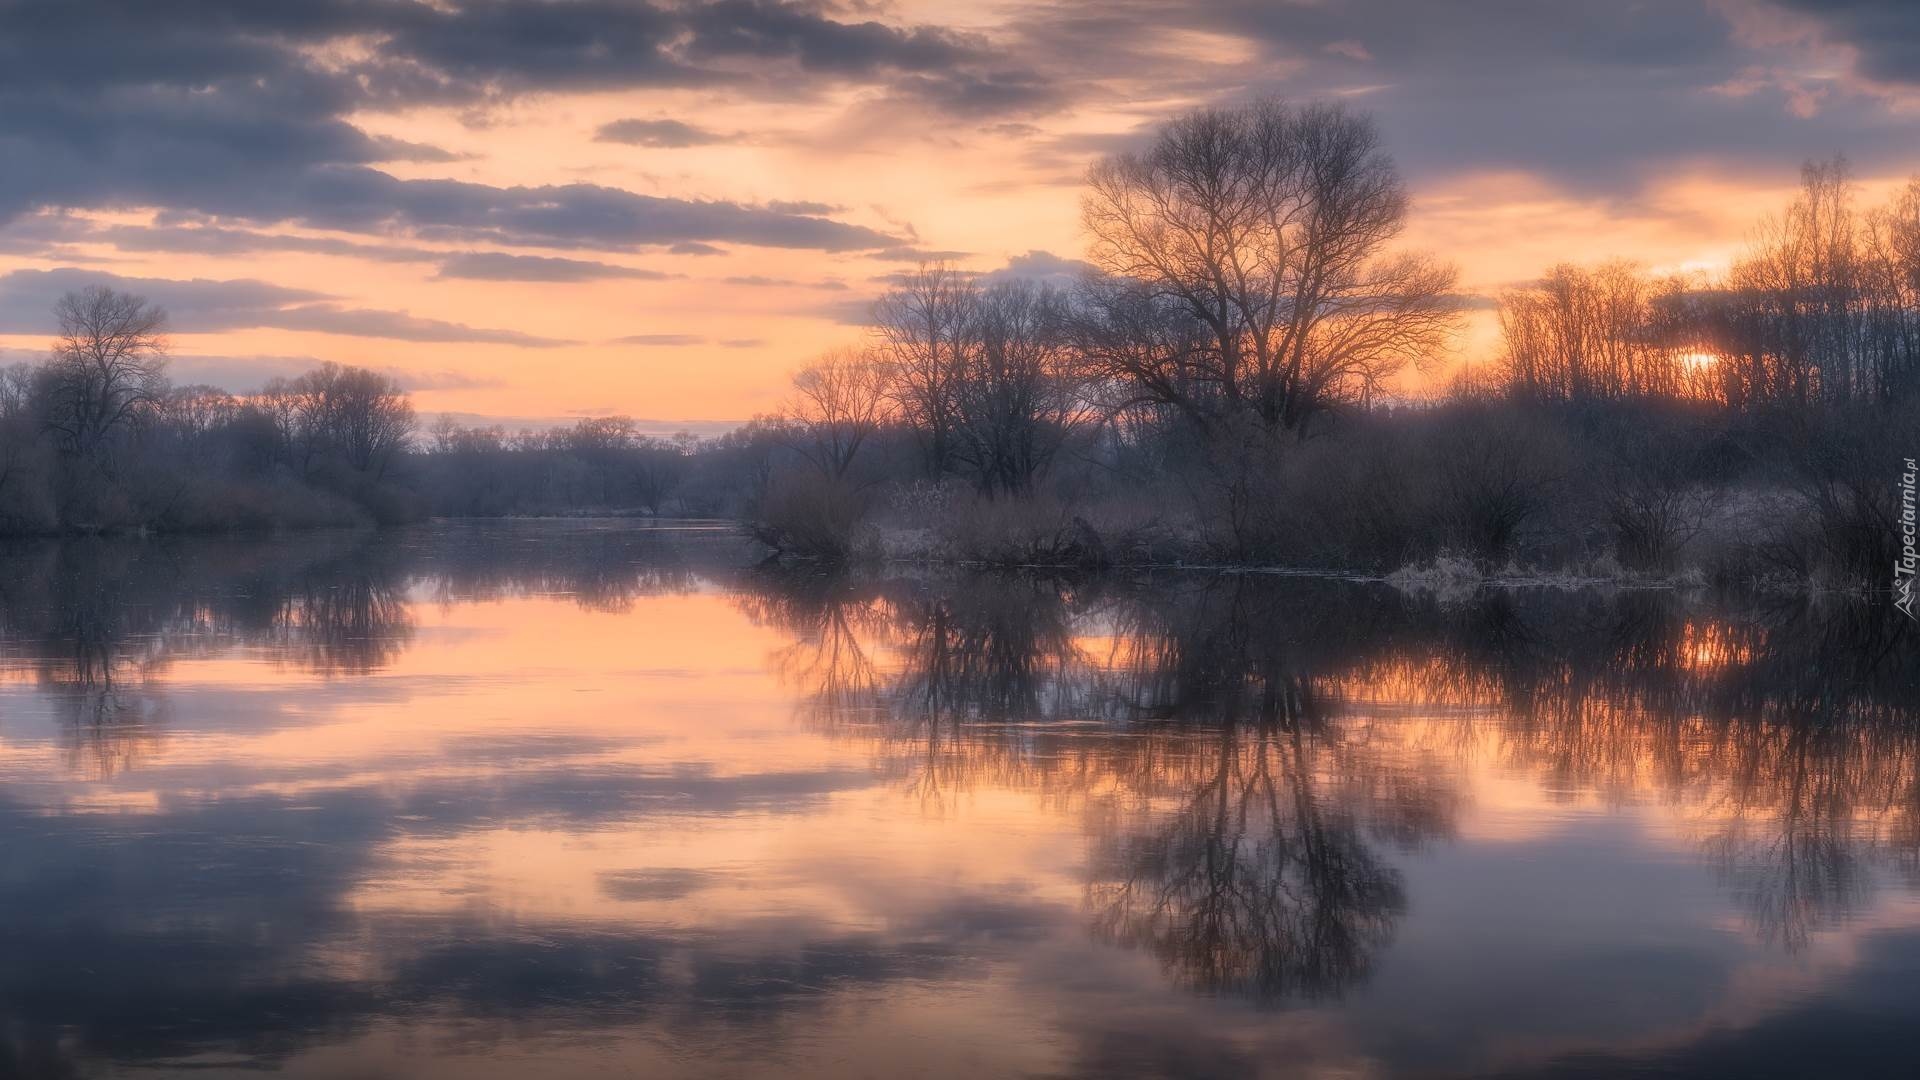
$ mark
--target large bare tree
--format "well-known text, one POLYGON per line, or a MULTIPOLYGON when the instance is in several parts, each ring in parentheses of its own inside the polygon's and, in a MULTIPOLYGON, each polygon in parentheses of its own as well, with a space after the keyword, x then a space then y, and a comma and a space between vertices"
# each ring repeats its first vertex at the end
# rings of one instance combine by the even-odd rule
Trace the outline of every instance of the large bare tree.
POLYGON ((61 330, 46 369, 48 400, 44 419, 66 451, 88 457, 99 453, 113 434, 130 422, 141 409, 157 404, 166 387, 164 372, 167 356, 167 313, 141 297, 97 285, 62 296, 54 310, 61 330))
POLYGON ((1224 412, 1251 412, 1267 430, 1298 430, 1323 411, 1368 399, 1389 375, 1442 349, 1458 317, 1452 268, 1413 254, 1390 254, 1385 248, 1402 230, 1407 208, 1405 188, 1370 119, 1335 106, 1301 106, 1268 100, 1242 107, 1197 110, 1169 123, 1149 150, 1107 158, 1092 169, 1082 211, 1094 265, 1136 287, 1094 290, 1091 299, 1118 304, 1112 318, 1163 326, 1167 307, 1197 326, 1195 335, 1170 335, 1170 349, 1091 348, 1095 373, 1208 422, 1224 412))

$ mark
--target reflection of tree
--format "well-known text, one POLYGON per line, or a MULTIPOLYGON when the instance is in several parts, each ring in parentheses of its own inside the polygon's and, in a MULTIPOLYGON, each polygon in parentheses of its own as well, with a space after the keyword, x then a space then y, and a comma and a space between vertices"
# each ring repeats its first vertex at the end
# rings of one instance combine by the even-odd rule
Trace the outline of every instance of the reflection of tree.
POLYGON ((797 640, 771 658, 775 671, 792 683, 810 687, 813 708, 820 716, 849 717, 865 715, 877 707, 881 676, 868 645, 862 639, 874 627, 873 609, 862 598, 847 594, 834 579, 814 579, 812 588, 782 595, 778 609, 763 611, 763 617, 774 620, 796 632, 797 640))
POLYGON ((277 660, 322 675, 364 675, 385 667, 406 650, 413 633, 413 617, 402 579, 350 564, 324 567, 306 576, 285 595, 271 620, 268 641, 277 660))
POLYGON ((1672 807, 1719 876, 1739 899, 1759 937, 1791 949, 1803 946, 1812 932, 1858 910, 1871 892, 1875 865, 1889 865, 1911 875, 1920 846, 1920 667, 1912 650, 1891 647, 1907 631, 1881 609, 1795 606, 1712 617, 1683 610, 1669 598, 1624 598, 1604 617, 1561 637, 1549 663, 1537 665, 1528 681, 1510 686, 1516 705, 1489 737, 1502 743, 1511 762, 1543 773, 1554 791, 1594 791, 1614 800, 1656 797, 1672 807))
POLYGON ((61 741, 69 771, 89 779, 106 779, 131 769, 159 744, 167 710, 165 698, 147 683, 137 666, 123 674, 115 671, 120 662, 99 640, 75 643, 74 653, 68 658, 50 658, 40 666, 39 677, 60 722, 61 741))
POLYGON ((431 544, 413 552, 412 572, 425 578, 436 602, 488 601, 527 596, 565 596, 588 611, 622 613, 644 597, 690 592, 700 584, 687 545, 688 540, 722 552, 727 544, 708 535, 655 528, 640 528, 624 522, 544 520, 531 523, 440 526, 430 534, 431 544))
POLYGON ((1200 588, 1130 592, 1028 577, 996 576, 955 581, 904 579, 876 582, 770 581, 744 602, 756 616, 789 628, 808 664, 780 663, 781 673, 801 689, 810 724, 878 740, 909 791, 932 809, 982 782, 1029 791, 1086 820, 1093 848, 1087 898, 1096 935, 1158 955, 1188 986, 1269 1000, 1337 993, 1362 975, 1404 905, 1398 875, 1375 850, 1376 837, 1411 846, 1450 828, 1453 797, 1436 788, 1435 775, 1378 752, 1368 725, 1331 723, 1314 670, 1317 655, 1341 634, 1302 635, 1314 608, 1237 578, 1207 581, 1200 588))
POLYGON ((532 529, 513 526, 443 527, 417 533, 317 534, 267 540, 169 540, 95 539, 0 546, 0 629, 11 655, 54 702, 73 769, 97 777, 121 772, 158 744, 165 729, 164 679, 172 664, 251 650, 265 660, 324 675, 363 675, 385 668, 411 645, 415 589, 447 600, 558 594, 592 610, 621 610, 637 596, 695 588, 699 581, 684 550, 664 530, 543 523, 532 529))
POLYGON ((1361 810, 1318 790, 1323 740, 1292 727, 1243 730, 1229 725, 1212 734, 1179 738, 1198 773, 1187 795, 1171 813, 1141 807, 1116 817, 1112 831, 1096 830, 1089 896, 1096 936, 1153 952, 1187 985, 1202 991, 1237 993, 1268 1001, 1338 994, 1366 974, 1374 950, 1388 940, 1405 901, 1398 872, 1380 860, 1366 837, 1361 810))
POLYGON ((1026 791, 1085 822, 1092 844, 1087 899, 1098 936, 1155 953, 1185 985, 1272 1001, 1337 993, 1363 976, 1407 902, 1382 843, 1411 850, 1453 830, 1460 762, 1478 757, 1530 774, 1554 797, 1668 804, 1766 939, 1791 947, 1864 902, 1877 868, 1890 865, 1920 880, 1920 725, 1916 649, 1890 647, 1906 631, 1870 608, 1721 609, 1659 593, 1548 595, 1498 592, 1477 606, 1440 608, 1341 583, 1232 577, 1184 578, 1142 586, 997 576, 761 579, 742 603, 800 640, 780 661, 816 728, 873 741, 904 787, 935 812, 981 784, 1026 791))

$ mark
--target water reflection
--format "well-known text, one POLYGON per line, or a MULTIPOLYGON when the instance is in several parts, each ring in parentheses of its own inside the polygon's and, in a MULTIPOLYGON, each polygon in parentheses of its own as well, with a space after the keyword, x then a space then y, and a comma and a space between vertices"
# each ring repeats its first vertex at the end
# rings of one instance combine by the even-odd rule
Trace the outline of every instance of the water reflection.
POLYGON ((1083 804, 1093 852, 1087 894, 1095 934, 1158 955, 1183 985, 1270 1000, 1338 994, 1364 975, 1407 903, 1402 881, 1379 848, 1408 852, 1452 834, 1461 772, 1443 762, 1490 758, 1529 774, 1556 799, 1655 800, 1673 807, 1762 940, 1792 948, 1861 907, 1871 888, 1870 863, 1894 868, 1912 886, 1920 854, 1916 643, 1908 625, 1873 607, 1797 604, 1719 612, 1664 592, 1633 592, 1597 599, 1491 593, 1470 606, 1436 607, 1339 583, 1230 576, 1121 584, 1020 578, 905 578, 864 584, 764 578, 743 605, 796 636, 777 664, 799 691, 808 722, 873 738, 908 790, 933 805, 980 785, 1032 789, 1054 804, 1083 804))
MULTIPOLYGON (((1085 579, 906 572, 864 577, 766 574, 723 535, 550 522, 276 541, 20 545, 0 559, 0 1076, 91 1075, 114 1067, 479 1075, 628 1070, 666 1074, 1295 1074, 1654 1068, 1706 1074, 1706 1037, 1772 1039, 1810 1008, 1838 1039, 1915 1010, 1881 990, 1920 977, 1920 641, 1886 610, 1832 603, 1748 607, 1668 594, 1495 594, 1445 607, 1350 583, 1248 576, 1085 579)), ((1806 1065, 1833 1049, 1804 1031, 1769 1060, 1806 1065)))

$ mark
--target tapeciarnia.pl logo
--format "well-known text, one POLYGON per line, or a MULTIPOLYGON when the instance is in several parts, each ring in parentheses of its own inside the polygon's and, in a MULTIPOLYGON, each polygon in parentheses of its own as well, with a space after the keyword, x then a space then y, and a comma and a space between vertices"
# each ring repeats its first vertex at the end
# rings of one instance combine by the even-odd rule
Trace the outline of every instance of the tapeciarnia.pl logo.
POLYGON ((1915 458, 1906 458, 1902 475, 1899 524, 1901 534, 1902 552, 1894 567, 1896 606, 1910 618, 1920 620, 1915 611, 1914 583, 1916 568, 1916 507, 1915 490, 1917 469, 1915 458))

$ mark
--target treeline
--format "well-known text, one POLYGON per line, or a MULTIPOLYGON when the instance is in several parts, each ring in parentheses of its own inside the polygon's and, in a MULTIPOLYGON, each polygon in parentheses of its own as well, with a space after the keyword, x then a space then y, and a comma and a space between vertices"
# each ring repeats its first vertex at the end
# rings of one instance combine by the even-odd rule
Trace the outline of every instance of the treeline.
POLYGON ((62 332, 44 361, 0 370, 0 533, 21 534, 132 529, 195 530, 324 525, 398 520, 411 514, 412 497, 392 478, 416 427, 412 405, 395 381, 377 372, 327 363, 294 379, 276 378, 256 393, 236 395, 208 385, 174 385, 166 377, 166 314, 142 298, 96 286, 61 298, 55 312, 62 332))
POLYGON ((1555 266, 1537 283, 1505 294, 1500 309, 1505 351, 1489 382, 1462 386, 1463 391, 1501 393, 1536 401, 1585 402, 1657 397, 1697 399, 1741 411, 1905 402, 1920 394, 1920 178, 1884 206, 1858 213, 1844 158, 1805 166, 1801 193, 1782 215, 1765 223, 1747 252, 1718 281, 1685 274, 1654 276, 1628 261, 1555 266))
POLYGON ((294 378, 274 378, 257 391, 236 394, 208 385, 177 385, 168 379, 167 313, 141 297, 96 286, 64 296, 55 307, 60 333, 44 360, 0 369, 0 535, 144 531, 226 531, 397 523, 432 516, 486 516, 626 512, 738 515, 764 490, 768 457, 787 444, 778 421, 757 422, 705 443, 689 434, 651 438, 625 417, 587 418, 563 428, 510 432, 502 427, 464 427, 444 416, 422 430, 410 397, 392 376, 328 362, 294 378))
POLYGON ((1445 359, 1470 306, 1444 262, 1394 248, 1408 206, 1404 187, 1368 119, 1337 108, 1266 103, 1191 113, 1166 126, 1150 149, 1097 164, 1082 203, 1090 269, 1066 286, 984 279, 939 266, 922 267, 877 304, 867 347, 827 356, 801 373, 781 428, 795 448, 775 469, 753 519, 757 534, 783 556, 833 560, 877 556, 1014 564, 1205 561, 1382 569, 1426 565, 1672 575, 1886 587, 1898 549, 1898 477, 1920 417, 1920 179, 1885 207, 1859 212, 1843 161, 1807 166, 1802 193, 1721 278, 1656 276, 1626 262, 1562 266, 1498 299, 1503 345, 1495 362, 1471 365, 1436 394, 1391 393, 1395 375, 1445 359))

